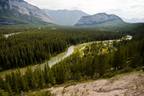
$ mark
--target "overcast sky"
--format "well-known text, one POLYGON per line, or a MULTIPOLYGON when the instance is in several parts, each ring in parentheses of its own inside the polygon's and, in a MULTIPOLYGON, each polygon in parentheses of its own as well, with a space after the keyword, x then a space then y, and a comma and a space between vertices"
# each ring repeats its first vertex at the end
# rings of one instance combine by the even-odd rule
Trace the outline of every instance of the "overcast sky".
POLYGON ((115 14, 121 16, 119 17, 130 19, 135 18, 140 19, 144 19, 144 0, 24 0, 30 3, 39 7, 39 8, 52 9, 56 10, 61 9, 77 10, 81 10, 89 14, 94 14, 102 12, 105 12, 115 14))

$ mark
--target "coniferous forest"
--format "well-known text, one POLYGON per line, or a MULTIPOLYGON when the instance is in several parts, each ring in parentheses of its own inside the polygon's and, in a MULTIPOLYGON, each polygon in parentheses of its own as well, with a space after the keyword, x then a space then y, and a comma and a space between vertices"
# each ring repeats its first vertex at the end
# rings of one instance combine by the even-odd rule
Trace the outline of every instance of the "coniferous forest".
MULTIPOLYGON (((95 32, 95 30, 93 30, 89 32, 86 32, 89 30, 84 30, 76 29, 78 30, 68 29, 58 29, 58 31, 56 30, 49 30, 49 28, 46 28, 42 29, 22 29, 20 30, 24 32, 23 33, 13 36, 6 38, 2 36, 0 38, 0 65, 0 71, 8 69, 15 68, 24 67, 31 64, 36 64, 41 63, 45 60, 50 58, 50 57, 55 55, 65 50, 68 46, 73 45, 84 42, 99 40, 103 40, 114 39, 119 37, 121 36, 116 33, 110 32, 95 32)), ((15 29, 11 32, 18 32, 19 29, 15 29)), ((10 29, 6 29, 2 31, 11 31, 10 29)))
POLYGON ((15 96, 22 93, 27 91, 34 90, 51 87, 55 85, 61 84, 72 81, 77 81, 93 79, 113 77, 116 74, 133 71, 134 70, 144 70, 144 40, 143 35, 144 37, 144 30, 142 26, 138 28, 129 31, 121 32, 110 32, 93 29, 67 28, 59 28, 55 29, 47 28, 38 29, 34 28, 22 29, 7 29, 3 28, 0 37, 0 71, 4 71, 10 69, 16 69, 17 71, 6 75, 3 77, 0 76, 0 96, 15 96), (66 50, 70 46, 92 41, 98 41, 118 39, 126 35, 132 35, 133 39, 129 41, 125 40, 118 42, 114 42, 109 48, 103 42, 90 44, 90 45, 85 47, 85 48, 82 52, 78 51, 73 54, 69 57, 59 63, 58 63, 50 68, 47 63, 43 69, 38 67, 34 70, 28 67, 25 73, 20 72, 20 68, 25 66, 39 64, 49 59, 57 54, 62 52, 66 50), (22 33, 6 38, 4 36, 7 32, 8 34, 10 30, 13 34, 15 32, 22 32, 22 33))

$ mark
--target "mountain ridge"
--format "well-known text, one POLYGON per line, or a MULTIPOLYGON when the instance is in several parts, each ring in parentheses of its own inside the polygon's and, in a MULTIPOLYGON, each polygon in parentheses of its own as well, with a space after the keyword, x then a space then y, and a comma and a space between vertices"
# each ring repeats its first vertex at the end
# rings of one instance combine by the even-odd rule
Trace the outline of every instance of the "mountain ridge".
POLYGON ((122 23, 120 24, 125 23, 119 16, 112 14, 103 13, 99 13, 97 14, 86 16, 81 17, 80 19, 76 24, 76 26, 84 26, 88 25, 89 26, 94 25, 105 24, 110 22, 111 23, 115 23, 119 24, 122 23))
POLYGON ((0 22, 1 20, 0 24, 10 24, 25 23, 23 24, 28 23, 53 23, 53 22, 50 17, 46 14, 40 9, 37 7, 30 4, 23 0, 1 0, 0 3, 0 20, 1 18, 0 22))

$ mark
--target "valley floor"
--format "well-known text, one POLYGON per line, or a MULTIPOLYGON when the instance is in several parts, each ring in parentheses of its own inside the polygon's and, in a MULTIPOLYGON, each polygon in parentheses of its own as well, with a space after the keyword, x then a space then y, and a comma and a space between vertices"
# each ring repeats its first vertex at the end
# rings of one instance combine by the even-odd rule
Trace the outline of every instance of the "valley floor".
MULTIPOLYGON (((25 71, 26 71, 28 67, 32 68, 33 70, 39 67, 41 67, 43 69, 47 63, 48 65, 49 63, 50 68, 51 67, 56 64, 60 62, 66 58, 73 54, 73 53, 78 51, 82 53, 82 52, 85 48, 85 47, 95 43, 99 44, 97 43, 103 42, 104 45, 108 45, 113 43, 114 42, 120 42, 122 40, 131 40, 132 38, 132 36, 128 35, 124 37, 123 37, 120 39, 111 40, 99 41, 94 41, 80 44, 73 46, 73 45, 69 47, 66 51, 59 54, 51 58, 49 59, 51 60, 46 60, 45 62, 41 64, 33 65, 18 69, 21 71, 19 72, 25 73, 25 71)), ((11 69, 9 70, 8 70, 0 72, 0 76, 3 77, 7 74, 10 74, 11 72, 15 72, 18 70, 16 69, 11 69)), ((17 33, 7 34, 4 36, 7 38, 13 35, 20 34, 21 32, 17 33)))
POLYGON ((130 72, 132 73, 127 73, 119 75, 116 76, 109 79, 103 79, 92 81, 87 82, 83 83, 76 84, 67 86, 67 85, 59 87, 53 87, 48 89, 44 89, 39 91, 28 93, 28 96, 35 95, 33 96, 37 96, 36 94, 40 92, 44 92, 49 91, 55 96, 144 96, 144 73, 142 72, 130 72))

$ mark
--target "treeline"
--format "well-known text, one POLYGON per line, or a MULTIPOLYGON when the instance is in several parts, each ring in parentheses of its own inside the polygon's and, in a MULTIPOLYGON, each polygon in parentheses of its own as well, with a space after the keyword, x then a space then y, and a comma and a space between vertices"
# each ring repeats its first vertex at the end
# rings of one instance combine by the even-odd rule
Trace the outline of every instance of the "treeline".
POLYGON ((1 92, 6 92, 12 95, 15 95, 16 93, 20 93, 24 91, 32 90, 37 89, 41 89, 46 87, 50 87, 56 84, 60 84, 73 80, 79 81, 82 80, 93 79, 97 79, 103 77, 110 77, 120 72, 128 72, 135 69, 142 70, 142 69, 144 65, 144 50, 143 52, 144 46, 144 39, 139 39, 141 40, 124 41, 120 43, 115 43, 112 45, 118 49, 114 51, 110 51, 110 53, 104 54, 97 54, 98 50, 101 45, 93 44, 90 49, 86 50, 84 50, 84 56, 80 57, 80 53, 76 53, 70 57, 63 61, 58 64, 54 65, 51 70, 47 64, 44 69, 38 68, 33 71, 32 69, 28 68, 25 74, 20 73, 22 72, 17 71, 17 72, 6 75, 5 78, 0 78, 1 79, 0 84, 1 92))
POLYGON ((43 70, 42 70, 39 68, 35 69, 34 71, 30 68, 29 67, 24 75, 18 70, 16 71, 18 72, 14 72, 5 76, 4 78, 0 78, 0 94, 5 93, 10 94, 7 96, 16 96, 16 94, 19 94, 25 91, 29 91, 35 89, 41 89, 45 87, 49 87, 55 84, 55 78, 54 80, 52 69, 51 71, 49 67, 47 64, 43 70))
MULTIPOLYGON (((43 28, 41 29, 23 29, 19 30, 21 33, 14 36, 11 36, 7 38, 3 37, 0 37, 0 71, 2 71, 8 69, 15 68, 24 67, 28 65, 41 63, 45 60, 48 60, 50 57, 55 55, 65 50, 66 50, 67 47, 71 45, 80 43, 85 42, 98 40, 102 40, 120 38, 121 36, 121 35, 117 33, 109 32, 105 32, 93 30, 75 29, 67 29, 61 28, 57 29, 43 28)), ((2 32, 6 30, 7 33, 8 30, 11 31, 10 29, 5 29, 5 30, 1 30, 2 32)), ((18 31, 18 29, 17 30, 15 29, 14 31, 18 31)))

